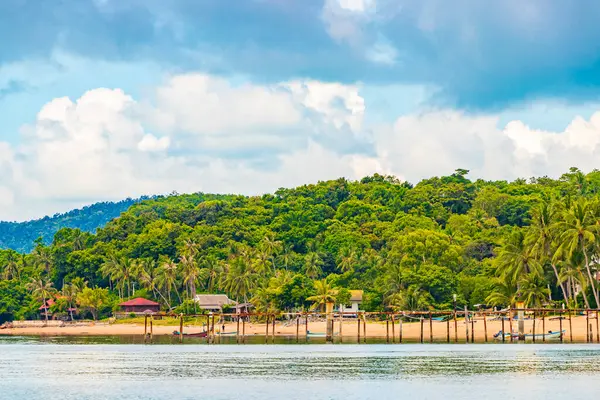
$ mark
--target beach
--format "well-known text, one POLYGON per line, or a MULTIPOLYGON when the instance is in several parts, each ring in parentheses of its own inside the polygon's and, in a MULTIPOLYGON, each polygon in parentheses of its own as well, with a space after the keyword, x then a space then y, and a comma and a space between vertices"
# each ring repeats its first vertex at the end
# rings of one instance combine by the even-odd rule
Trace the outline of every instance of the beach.
MULTIPOLYGON (((360 336, 370 338, 393 338, 398 342, 401 329, 403 341, 419 341, 421 337, 421 325, 423 330, 423 339, 426 343, 432 338, 435 342, 446 341, 449 333, 451 342, 455 341, 455 332, 460 343, 466 340, 466 328, 464 319, 457 320, 456 329, 454 321, 430 321, 425 317, 422 325, 420 321, 402 322, 402 330, 397 319, 392 329, 392 323, 383 321, 368 321, 365 328, 361 322, 360 336)), ((79 322, 75 324, 66 323, 43 326, 42 320, 33 326, 23 326, 16 321, 14 327, 0 330, 0 335, 33 336, 49 335, 53 336, 70 335, 76 336, 131 335, 143 335, 145 330, 144 323, 79 322)), ((568 317, 562 320, 562 329, 565 330, 564 341, 585 342, 591 325, 593 342, 597 341, 598 336, 596 316, 590 316, 588 321, 584 315, 573 316, 570 324, 568 317)), ((494 340, 493 335, 502 329, 502 321, 488 317, 486 321, 481 317, 475 319, 475 324, 468 323, 469 340, 472 340, 472 324, 474 328, 474 338, 477 343, 485 341, 486 325, 488 341, 494 340)), ((295 319, 290 321, 275 321, 275 336, 296 336, 297 331, 300 337, 305 337, 306 327, 303 319, 297 328, 295 319)), ((356 319, 344 320, 340 334, 340 319, 334 321, 334 336, 346 338, 356 338, 358 334, 358 323, 356 319)), ((180 328, 178 318, 154 321, 152 328, 153 335, 169 335, 180 328)), ((268 329, 264 322, 239 323, 240 335, 243 328, 247 336, 264 336, 268 329)), ((546 317, 544 323, 539 317, 535 321, 535 334, 552 331, 560 331, 560 320, 546 317)), ((308 331, 316 333, 324 333, 326 329, 325 321, 308 321, 308 331)), ((203 323, 196 322, 184 325, 183 333, 196 333, 204 330, 203 323)), ((238 322, 226 322, 224 332, 231 333, 238 331, 238 322)), ((533 333, 534 327, 533 319, 524 320, 526 334, 533 333)), ((216 334, 222 330, 223 325, 217 322, 215 328, 216 334)), ((510 330, 509 320, 504 320, 505 332, 510 330)), ((517 321, 512 322, 513 333, 518 329, 517 321)), ((268 335, 273 335, 272 324, 269 322, 268 335)))

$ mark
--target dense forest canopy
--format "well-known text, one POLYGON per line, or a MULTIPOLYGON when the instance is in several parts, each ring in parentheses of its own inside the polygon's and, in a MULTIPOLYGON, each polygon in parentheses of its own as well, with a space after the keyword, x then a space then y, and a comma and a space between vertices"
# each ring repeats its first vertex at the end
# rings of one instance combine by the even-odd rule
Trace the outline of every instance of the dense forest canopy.
POLYGON ((521 299, 531 306, 559 303, 595 307, 599 304, 596 264, 600 250, 600 170, 584 173, 574 168, 556 180, 547 177, 501 181, 468 180, 466 170, 458 170, 452 175, 423 180, 414 186, 390 176, 375 175, 353 182, 341 179, 288 189, 258 197, 202 194, 175 195, 145 200, 136 204, 94 234, 71 228, 59 229, 50 245, 38 242, 28 255, 9 250, 0 252, 0 320, 34 317, 42 301, 56 297, 55 311, 63 312, 75 304, 95 317, 105 315, 122 299, 140 295, 160 302, 163 309, 183 310, 197 292, 225 293, 235 300, 252 302, 258 310, 294 310, 317 306, 325 299, 349 289, 364 289, 364 310, 451 308, 454 293, 462 305, 508 306, 521 299))
POLYGON ((62 228, 76 228, 86 232, 95 232, 97 228, 101 227, 111 220, 117 217, 132 205, 139 201, 148 198, 142 198, 136 200, 128 199, 117 202, 101 202, 62 214, 57 214, 36 220, 24 222, 4 222, 0 221, 0 249, 11 249, 20 252, 31 252, 35 245, 35 240, 41 238, 44 244, 50 244, 56 232, 62 228))

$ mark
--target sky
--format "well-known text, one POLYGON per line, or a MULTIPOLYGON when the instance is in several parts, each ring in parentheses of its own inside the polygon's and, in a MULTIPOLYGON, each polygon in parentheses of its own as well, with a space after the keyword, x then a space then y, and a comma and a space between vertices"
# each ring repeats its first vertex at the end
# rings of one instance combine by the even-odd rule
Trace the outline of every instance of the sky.
POLYGON ((202 192, 258 194, 339 177, 358 179, 375 173, 391 174, 414 183, 423 178, 450 174, 457 168, 469 169, 471 179, 507 180, 537 176, 557 177, 574 166, 588 172, 600 166, 600 1, 511 0, 75 0, 1 0, 0 5, 0 191, 0 220, 20 221, 66 211, 92 203, 155 194, 202 192))

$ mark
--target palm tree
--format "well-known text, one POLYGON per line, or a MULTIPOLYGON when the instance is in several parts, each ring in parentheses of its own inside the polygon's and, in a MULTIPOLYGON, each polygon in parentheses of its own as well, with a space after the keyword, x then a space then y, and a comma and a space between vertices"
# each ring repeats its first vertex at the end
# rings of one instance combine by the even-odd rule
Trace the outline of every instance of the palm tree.
POLYGON ((342 272, 347 272, 352 271, 354 266, 356 262, 357 256, 355 251, 349 249, 345 249, 339 258, 338 266, 342 272))
POLYGON ((521 293, 522 299, 528 307, 539 307, 549 298, 550 290, 546 285, 545 281, 542 276, 535 274, 531 274, 522 281, 521 286, 521 293))
POLYGON ((27 285, 27 289, 31 292, 35 299, 42 302, 43 307, 45 307, 45 315, 46 323, 48 320, 48 315, 47 300, 51 298, 55 291, 52 282, 45 281, 40 277, 38 278, 31 278, 31 281, 27 285))
POLYGON ((283 250, 283 245, 281 241, 276 241, 274 234, 266 235, 261 244, 262 248, 266 251, 270 258, 272 265, 274 273, 276 269, 275 261, 275 257, 283 250))
POLYGON ((322 274, 322 268, 323 262, 319 255, 315 252, 310 252, 312 253, 308 253, 305 259, 305 272, 306 276, 312 279, 315 279, 322 274))
POLYGON ((203 260, 202 265, 206 278, 208 281, 206 286, 208 291, 212 293, 216 283, 218 282, 220 274, 223 272, 223 266, 222 262, 213 256, 208 256, 203 260))
POLYGON ((16 253, 12 252, 8 252, 6 264, 4 265, 3 277, 5 280, 18 279, 20 274, 18 261, 16 253))
POLYGON ((196 295, 196 284, 199 274, 199 269, 193 255, 185 255, 180 257, 180 262, 182 266, 183 282, 188 287, 189 293, 189 298, 194 299, 196 295))
POLYGON ((494 285, 493 291, 486 297, 485 303, 494 306, 499 306, 506 305, 511 306, 517 301, 518 295, 518 291, 517 286, 513 284, 502 279, 498 278, 494 285))
POLYGON ((497 271, 498 275, 508 282, 512 283, 518 287, 521 280, 531 273, 542 274, 542 269, 541 265, 536 257, 532 247, 526 242, 523 230, 516 230, 509 238, 503 247, 497 259, 497 271))
POLYGON ((426 309, 430 305, 431 299, 431 295, 427 292, 421 289, 421 287, 417 285, 412 285, 407 288, 400 291, 388 297, 388 301, 392 308, 402 310, 409 310, 413 311, 426 309))
POLYGON ((529 246, 531 246, 534 253, 539 260, 546 261, 550 264, 554 273, 557 283, 560 287, 565 300, 568 300, 567 292, 563 283, 559 278, 559 273, 556 264, 556 260, 553 256, 556 252, 556 244, 557 240, 555 232, 551 226, 556 222, 558 215, 557 207, 547 201, 542 201, 533 211, 531 224, 527 234, 526 241, 529 246))
POLYGON ((585 199, 581 199, 573 203, 572 207, 564 213, 563 220, 554 224, 554 228, 560 233, 559 239, 560 245, 558 249, 558 254, 569 257, 579 250, 583 253, 585 267, 597 307, 600 303, 597 285, 592 275, 588 254, 589 246, 592 246, 598 239, 597 233, 598 229, 594 216, 591 212, 591 203, 585 199))
POLYGON ((322 279, 324 280, 315 281, 314 285, 316 292, 316 294, 307 298, 306 300, 314 302, 313 309, 320 308, 324 311, 327 303, 335 303, 336 300, 335 295, 335 291, 333 287, 328 283, 326 279, 322 279))
POLYGON ((35 258, 36 265, 41 266, 43 271, 48 275, 52 266, 53 261, 52 260, 52 255, 49 248, 41 245, 39 245, 34 249, 33 254, 35 258))
POLYGON ((224 290, 229 293, 239 302, 239 299, 243 299, 246 303, 250 294, 258 284, 260 277, 253 265, 245 257, 241 256, 232 260, 229 264, 226 272, 223 276, 221 284, 224 290))
MULTIPOLYGON (((158 270, 158 274, 156 278, 157 285, 164 287, 166 289, 169 307, 171 306, 171 291, 174 287, 176 289, 177 273, 178 265, 171 260, 167 260, 161 264, 158 270)), ((176 290, 177 295, 179 296, 179 294, 176 290)))

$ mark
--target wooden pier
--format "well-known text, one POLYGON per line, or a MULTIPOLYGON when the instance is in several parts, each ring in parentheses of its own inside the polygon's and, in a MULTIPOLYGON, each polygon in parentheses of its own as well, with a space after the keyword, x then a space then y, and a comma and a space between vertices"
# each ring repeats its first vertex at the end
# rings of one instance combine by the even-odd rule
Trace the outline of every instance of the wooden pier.
POLYGON ((263 336, 264 343, 274 343, 276 336, 292 338, 296 343, 307 342, 314 338, 324 338, 328 342, 366 343, 368 339, 379 339, 387 343, 428 342, 457 343, 492 342, 499 343, 519 341, 542 342, 553 340, 560 343, 575 342, 600 343, 599 309, 555 309, 521 308, 477 311, 465 309, 459 310, 400 311, 347 313, 333 312, 231 313, 189 314, 162 314, 146 315, 144 325, 144 340, 151 343, 155 332, 154 320, 174 318, 178 323, 179 330, 174 332, 180 342, 184 342, 187 336, 204 337, 207 343, 220 343, 223 336, 235 336, 236 343, 246 343, 249 336, 258 337, 263 336), (204 320, 202 332, 186 332, 185 320, 192 321, 204 320), (215 328, 216 322, 234 327, 229 334, 215 328), (513 331, 514 319, 518 322, 518 331, 513 331), (459 324, 464 327, 464 335, 459 335, 459 324), (574 322, 577 326, 578 331, 574 336, 574 322), (349 329, 352 323, 356 324, 355 330, 349 329), (562 320, 568 320, 566 330, 562 320), (259 326, 263 327, 262 334, 257 331, 259 326), (585 324, 582 335, 580 324, 585 324), (247 328, 252 328, 252 332, 247 332, 247 328), (316 331, 309 326, 317 327, 316 331))

